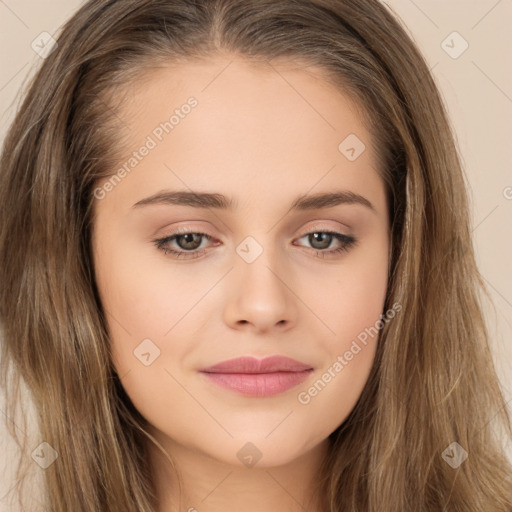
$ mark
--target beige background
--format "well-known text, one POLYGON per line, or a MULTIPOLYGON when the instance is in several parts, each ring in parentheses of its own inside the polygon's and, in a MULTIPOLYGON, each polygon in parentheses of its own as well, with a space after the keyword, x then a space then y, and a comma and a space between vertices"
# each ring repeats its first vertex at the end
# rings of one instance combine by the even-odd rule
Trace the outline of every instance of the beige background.
MULTIPOLYGON (((481 272, 489 288, 496 309, 488 308, 487 315, 493 339, 494 355, 507 402, 512 413, 512 257, 512 174, 511 170, 512 150, 510 137, 512 133, 512 39, 510 28, 512 21, 512 0, 388 0, 388 4, 403 21, 427 59, 448 106, 457 136, 469 183, 473 212, 473 227, 474 241, 481 272), (468 48, 454 59, 467 44, 468 48)), ((30 46, 43 31, 56 36, 60 26, 82 3, 76 0, 0 0, 0 136, 2 140, 14 115, 22 84, 41 60, 30 46)), ((8 510, 3 497, 13 484, 3 478, 7 473, 3 469, 0 480, 0 510, 8 510)), ((0 429, 0 453, 4 453, 7 442, 4 432, 0 429)))

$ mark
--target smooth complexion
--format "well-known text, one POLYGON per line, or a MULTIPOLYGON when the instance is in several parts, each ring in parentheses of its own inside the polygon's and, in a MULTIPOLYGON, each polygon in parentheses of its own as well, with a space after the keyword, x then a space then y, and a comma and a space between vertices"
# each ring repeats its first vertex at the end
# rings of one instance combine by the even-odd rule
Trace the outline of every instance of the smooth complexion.
POLYGON ((96 200, 93 244, 96 277, 111 336, 113 361, 127 394, 151 426, 151 432, 172 456, 183 481, 182 502, 178 505, 176 477, 163 456, 155 450, 152 454, 161 512, 195 509, 201 511, 272 511, 321 510, 312 493, 328 443, 327 437, 347 418, 365 386, 374 358, 377 339, 371 340, 329 384, 306 405, 298 403, 298 393, 308 389, 365 328, 374 325, 383 312, 388 277, 389 223, 384 183, 378 173, 377 158, 370 135, 350 99, 321 78, 321 71, 290 64, 271 67, 230 55, 148 71, 143 84, 130 89, 129 99, 117 114, 128 130, 127 158, 177 109, 193 96, 198 104, 104 198, 96 200), (242 356, 261 358, 278 355, 293 358, 314 368, 305 381, 273 396, 251 396, 220 386, 200 374, 199 369, 242 356), (314 208, 292 208, 297 199, 341 191, 361 195, 373 207, 360 203, 316 204, 314 208), (206 207, 175 203, 164 193, 178 191, 216 194, 206 207), (337 149, 340 143, 354 133, 367 147, 353 162, 337 149), (144 339, 146 348, 142 362, 135 354, 144 339), (198 234, 169 239, 179 230, 198 234), (326 233, 338 233, 348 245, 326 233), (250 263, 246 257, 263 251, 250 263), (259 457, 252 467, 243 462, 259 457))

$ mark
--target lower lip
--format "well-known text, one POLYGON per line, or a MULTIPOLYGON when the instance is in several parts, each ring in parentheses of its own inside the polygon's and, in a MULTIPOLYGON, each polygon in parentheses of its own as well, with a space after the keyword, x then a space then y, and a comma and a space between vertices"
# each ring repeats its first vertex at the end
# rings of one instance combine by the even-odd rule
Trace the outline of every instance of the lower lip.
POLYGON ((298 372, 282 372, 251 374, 214 373, 201 372, 212 381, 221 387, 226 388, 244 395, 260 397, 266 397, 276 395, 286 391, 300 384, 311 374, 312 370, 307 370, 298 372))

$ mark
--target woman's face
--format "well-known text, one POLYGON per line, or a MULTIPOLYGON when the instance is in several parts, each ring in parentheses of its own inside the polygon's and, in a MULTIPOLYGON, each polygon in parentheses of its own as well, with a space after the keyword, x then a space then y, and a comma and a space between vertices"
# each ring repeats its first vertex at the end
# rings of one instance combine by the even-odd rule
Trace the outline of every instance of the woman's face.
POLYGON ((348 416, 366 383, 375 354, 377 338, 375 331, 383 312, 388 277, 389 229, 385 189, 377 168, 377 157, 369 135, 349 98, 311 72, 284 66, 273 68, 220 57, 205 63, 192 63, 151 71, 142 86, 131 90, 130 100, 117 114, 130 133, 124 161, 120 163, 113 178, 99 182, 95 191, 94 260, 97 282, 110 331, 113 360, 126 392, 164 446, 189 449, 223 462, 268 467, 292 461, 321 444, 348 416), (293 359, 296 363, 275 359, 260 365, 257 360, 276 356, 293 359), (252 361, 211 367, 242 357, 256 359, 252 361))

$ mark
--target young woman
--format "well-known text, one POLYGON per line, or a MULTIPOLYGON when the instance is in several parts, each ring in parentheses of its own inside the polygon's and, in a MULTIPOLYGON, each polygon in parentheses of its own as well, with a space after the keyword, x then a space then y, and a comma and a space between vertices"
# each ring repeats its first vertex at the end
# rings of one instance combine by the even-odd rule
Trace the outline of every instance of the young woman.
POLYGON ((21 482, 27 465, 44 475, 43 511, 136 511, 140 512, 302 510, 318 512, 406 511, 511 512, 512 506, 511 467, 504 454, 502 434, 511 436, 510 421, 491 360, 479 296, 483 286, 473 257, 465 183, 443 104, 421 55, 392 14, 377 0, 128 0, 89 0, 67 23, 32 84, 4 143, 0 178, 0 296, 3 384, 8 396, 7 421, 22 450, 18 474, 21 482), (30 446, 14 422, 21 382, 26 384, 37 413, 38 442, 30 446))

